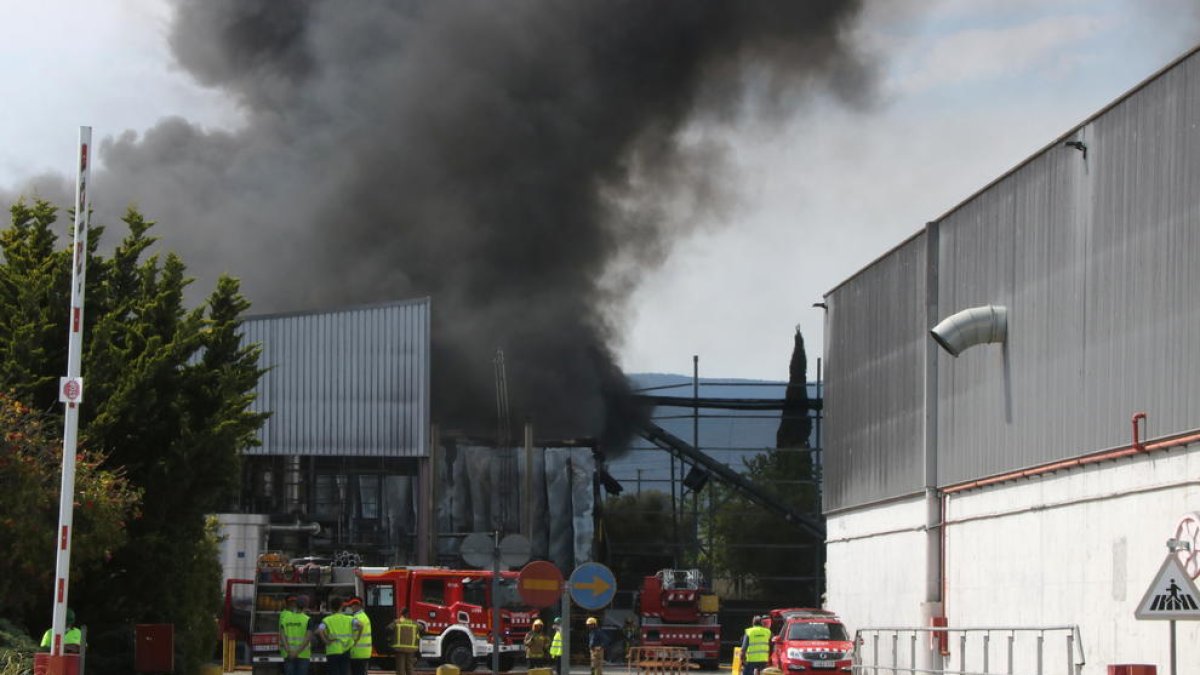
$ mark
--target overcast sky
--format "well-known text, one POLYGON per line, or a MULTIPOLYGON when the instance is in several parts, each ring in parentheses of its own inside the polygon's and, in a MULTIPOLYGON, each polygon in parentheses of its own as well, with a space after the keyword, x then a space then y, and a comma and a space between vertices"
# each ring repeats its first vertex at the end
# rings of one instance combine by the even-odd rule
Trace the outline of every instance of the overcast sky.
MULTIPOLYGON (((879 0, 870 5, 855 38, 881 61, 883 80, 875 103, 856 110, 819 97, 798 105, 782 128, 693 126, 689 133, 725 148, 737 170, 733 180, 734 205, 717 213, 696 213, 703 227, 671 248, 657 269, 648 270, 625 313, 618 359, 627 372, 691 372, 692 355, 698 353, 703 376, 785 379, 794 325, 801 325, 813 361, 822 351, 822 315, 810 305, 838 283, 1192 47, 1200 40, 1195 3, 1183 0, 989 0, 926 2, 879 0)), ((143 132, 165 116, 178 115, 210 128, 237 129, 242 117, 234 103, 194 82, 173 61, 165 40, 172 5, 162 0, 42 0, 8 7, 6 38, 0 42, 0 188, 12 191, 40 172, 70 170, 78 125, 92 125, 97 138, 143 132)))

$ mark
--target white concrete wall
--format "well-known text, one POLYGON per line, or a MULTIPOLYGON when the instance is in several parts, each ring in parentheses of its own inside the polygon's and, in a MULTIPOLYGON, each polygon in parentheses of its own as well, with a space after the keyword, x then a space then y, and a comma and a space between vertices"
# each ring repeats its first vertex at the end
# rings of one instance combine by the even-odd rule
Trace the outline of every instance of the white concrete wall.
MULTIPOLYGON (((950 495, 946 503, 946 612, 951 626, 1014 626, 1078 625, 1086 662, 1083 673, 1105 674, 1110 663, 1148 663, 1157 665, 1159 673, 1169 673, 1168 621, 1137 621, 1133 614, 1167 553, 1166 544, 1182 515, 1200 511, 1200 447, 1194 446, 1078 468, 950 495)), ((828 519, 828 607, 842 614, 849 627, 921 624, 926 541, 920 531, 867 536, 890 530, 920 527, 924 521, 923 500, 918 499, 833 515, 828 519)), ((1200 621, 1177 622, 1177 660, 1180 673, 1200 673, 1200 621)), ((1066 672, 1064 633, 1046 637, 1047 673, 1066 672)), ((991 668, 1000 672, 1006 635, 993 635, 991 668)), ((957 638, 951 642, 951 665, 959 665, 957 638)), ((1021 643, 1016 650, 1029 657, 1035 645, 1021 643)), ((967 651, 977 657, 981 647, 971 646, 967 651)))
POLYGON ((830 515, 827 519, 826 608, 839 613, 850 632, 865 626, 922 625, 921 605, 924 599, 925 579, 925 504, 923 496, 871 508, 830 515))

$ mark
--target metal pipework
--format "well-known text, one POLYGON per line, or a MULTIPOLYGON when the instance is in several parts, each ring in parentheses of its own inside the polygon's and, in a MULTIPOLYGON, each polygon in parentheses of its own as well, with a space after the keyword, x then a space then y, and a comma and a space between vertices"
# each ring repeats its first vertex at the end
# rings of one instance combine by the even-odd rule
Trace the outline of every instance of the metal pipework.
POLYGON ((298 519, 292 524, 267 524, 267 530, 271 532, 284 532, 307 533, 313 535, 321 534, 321 525, 316 522, 303 523, 298 519))
POLYGON ((1003 343, 1007 336, 1007 310, 1005 306, 988 305, 962 310, 944 319, 930 330, 931 337, 945 350, 955 358, 963 351, 978 344, 1003 343))

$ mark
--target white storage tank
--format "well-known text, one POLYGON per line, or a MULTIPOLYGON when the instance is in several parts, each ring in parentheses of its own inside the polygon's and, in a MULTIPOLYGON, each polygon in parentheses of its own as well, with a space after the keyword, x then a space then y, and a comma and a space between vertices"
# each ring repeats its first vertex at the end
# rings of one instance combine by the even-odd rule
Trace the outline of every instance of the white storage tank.
POLYGON ((215 515, 219 524, 221 540, 219 546, 219 555, 223 570, 222 589, 223 594, 226 580, 233 578, 246 579, 254 579, 257 559, 264 547, 268 531, 269 517, 263 514, 248 514, 227 513, 215 515))

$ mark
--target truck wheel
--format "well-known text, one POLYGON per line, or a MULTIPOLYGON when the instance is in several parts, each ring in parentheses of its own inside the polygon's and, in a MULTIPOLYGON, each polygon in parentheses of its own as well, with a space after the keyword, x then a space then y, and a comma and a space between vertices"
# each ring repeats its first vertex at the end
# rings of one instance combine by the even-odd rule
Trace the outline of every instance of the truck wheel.
POLYGON ((511 654, 501 654, 499 660, 499 668, 501 672, 507 672, 512 670, 515 664, 515 657, 511 654))
POLYGON ((455 666, 462 672, 470 672, 475 669, 476 663, 470 643, 465 638, 455 638, 448 641, 443 649, 443 658, 444 662, 455 666))

